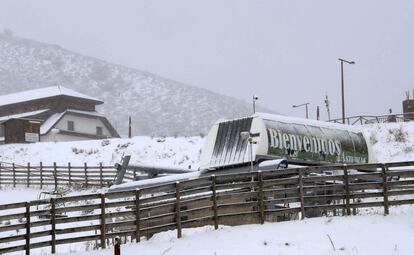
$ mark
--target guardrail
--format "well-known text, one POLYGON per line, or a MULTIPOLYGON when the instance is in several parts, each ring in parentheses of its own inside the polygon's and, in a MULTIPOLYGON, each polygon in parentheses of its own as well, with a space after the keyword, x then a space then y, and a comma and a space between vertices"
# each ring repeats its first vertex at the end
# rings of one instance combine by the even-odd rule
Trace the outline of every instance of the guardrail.
MULTIPOLYGON (((345 124, 352 125, 362 125, 380 123, 406 122, 414 120, 414 113, 410 111, 410 113, 399 114, 379 115, 378 116, 372 115, 366 115, 356 116, 346 117, 345 120, 345 124)), ((342 118, 338 118, 340 119, 333 119, 328 122, 338 123, 342 124, 343 122, 342 118)))
MULTIPOLYGON (((69 163, 66 165, 58 165, 54 162, 53 165, 45 165, 41 162, 36 166, 29 163, 26 165, 20 165, 13 163, 0 162, 0 185, 10 185, 14 187, 19 186, 33 187, 54 186, 55 190, 59 185, 80 185, 88 187, 108 187, 108 182, 113 181, 117 173, 116 169, 112 166, 103 166, 102 163, 96 166, 89 165, 86 163, 81 166, 74 166, 69 163)), ((130 171, 126 174, 126 178, 131 180, 134 179, 135 173, 130 171)))
POLYGON ((113 244, 112 240, 118 235, 126 240, 139 242, 142 237, 150 237, 156 233, 168 230, 176 230, 178 239, 182 236, 182 228, 212 225, 217 229, 220 224, 233 226, 245 224, 270 222, 328 215, 349 215, 358 213, 358 209, 377 207, 382 208, 384 214, 388 214, 391 206, 414 204, 414 162, 399 162, 401 163, 351 165, 319 166, 269 171, 220 175, 166 184, 129 191, 103 194, 90 194, 10 204, 0 205, 0 254, 23 251, 28 255, 34 249, 49 247, 52 254, 66 244, 82 242, 94 248, 104 248, 113 244), (358 169, 375 172, 356 173, 351 169, 358 169))

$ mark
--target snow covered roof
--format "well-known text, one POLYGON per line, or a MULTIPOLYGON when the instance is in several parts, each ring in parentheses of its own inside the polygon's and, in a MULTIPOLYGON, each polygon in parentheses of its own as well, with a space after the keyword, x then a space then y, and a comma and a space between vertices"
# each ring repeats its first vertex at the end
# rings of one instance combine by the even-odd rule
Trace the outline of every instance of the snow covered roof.
POLYGON ((104 115, 98 112, 94 111, 86 111, 71 109, 69 109, 65 112, 76 113, 92 116, 99 117, 105 117, 104 115))
POLYGON ((49 109, 42 109, 44 110, 40 110, 29 112, 21 113, 13 115, 4 116, 0 117, 0 123, 7 121, 11 119, 25 118, 33 116, 49 111, 49 109))
POLYGON ((362 132, 362 129, 358 126, 353 126, 344 124, 334 123, 323 121, 319 121, 317 120, 300 118, 288 116, 265 113, 261 113, 259 112, 253 115, 253 117, 256 116, 265 120, 277 121, 289 124, 290 123, 307 125, 333 129, 337 129, 346 131, 357 132, 362 132))
POLYGON ((101 119, 106 126, 114 137, 119 137, 119 135, 117 132, 110 123, 105 116, 95 111, 84 111, 72 109, 69 109, 64 112, 60 113, 56 113, 51 116, 44 122, 40 128, 40 134, 42 135, 46 134, 61 120, 63 116, 69 113, 92 117, 101 119))
POLYGON ((103 101, 83 94, 67 88, 60 86, 52 86, 48 87, 20 92, 0 96, 0 106, 3 106, 18 103, 51 97, 58 96, 66 96, 85 99, 94 101, 101 104, 103 101))
POLYGON ((49 131, 61 118, 65 113, 66 112, 61 112, 63 113, 56 113, 52 115, 41 125, 40 130, 40 134, 43 135, 49 132, 49 131))
POLYGON ((60 113, 56 113, 49 117, 42 125, 40 129, 40 132, 42 135, 48 133, 53 126, 67 113, 76 113, 84 115, 97 117, 101 118, 105 118, 105 116, 95 111, 84 111, 72 109, 69 109, 64 112, 60 113))
POLYGON ((281 122, 288 124, 300 124, 304 125, 321 127, 326 128, 335 129, 353 132, 363 132, 360 126, 351 125, 343 124, 336 123, 302 118, 283 115, 266 113, 257 112, 254 114, 249 116, 243 117, 236 119, 220 119, 215 123, 217 124, 231 120, 245 119, 248 118, 257 117, 261 119, 266 120, 281 122))

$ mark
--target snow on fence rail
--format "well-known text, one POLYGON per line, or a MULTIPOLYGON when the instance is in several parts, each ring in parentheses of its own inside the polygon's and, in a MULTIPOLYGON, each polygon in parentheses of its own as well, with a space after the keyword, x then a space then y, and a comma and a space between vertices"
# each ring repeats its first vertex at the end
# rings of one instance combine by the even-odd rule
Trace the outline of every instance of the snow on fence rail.
MULTIPOLYGON (((55 186, 55 190, 60 185, 75 185, 104 187, 108 186, 108 182, 113 181, 117 173, 116 169, 112 166, 103 166, 101 162, 98 166, 91 166, 86 163, 82 166, 72 166, 69 162, 66 166, 58 165, 55 163, 51 166, 43 165, 41 161, 37 167, 28 163, 25 166, 12 163, 8 163, 0 162, 0 185, 12 185, 13 187, 20 186, 32 187, 35 186, 42 188, 44 186, 55 186)), ((128 172, 126 178, 129 179, 133 179, 131 172, 128 172)))
POLYGON ((29 254, 39 248, 46 247, 53 253, 59 251, 66 252, 65 245, 76 243, 88 244, 94 248, 105 248, 112 244, 113 237, 120 236, 127 240, 139 242, 142 237, 150 238, 153 234, 168 230, 176 230, 179 239, 184 228, 212 225, 217 229, 219 225, 237 225, 288 220, 325 215, 349 215, 359 213, 358 209, 378 207, 383 209, 384 214, 389 214, 389 207, 414 203, 414 161, 401 163, 327 166, 320 166, 292 169, 246 173, 219 175, 143 188, 135 190, 101 194, 91 194, 11 204, 0 205, 0 254, 23 251, 29 254), (374 172, 356 173, 350 169, 379 170, 374 172), (326 170, 337 173, 333 175, 326 174, 326 170))
MULTIPOLYGON (((356 116, 346 117, 345 119, 345 123, 349 125, 363 125, 370 124, 383 123, 404 122, 413 121, 414 119, 414 112, 411 112, 407 113, 400 114, 378 115, 366 115, 356 116)), ((338 123, 342 124, 344 119, 340 118, 338 119, 333 119, 329 120, 329 122, 338 123)))

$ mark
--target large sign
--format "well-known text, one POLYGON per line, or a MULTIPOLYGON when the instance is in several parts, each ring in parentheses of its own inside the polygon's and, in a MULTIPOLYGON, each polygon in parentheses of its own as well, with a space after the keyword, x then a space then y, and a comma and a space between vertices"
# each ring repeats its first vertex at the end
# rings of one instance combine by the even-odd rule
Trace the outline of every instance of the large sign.
POLYGON ((32 133, 26 132, 25 135, 25 142, 36 143, 34 142, 39 142, 40 138, 39 140, 39 134, 37 133, 32 133))
POLYGON ((280 122, 276 121, 265 121, 268 138, 268 154, 276 156, 284 157, 291 160, 304 161, 310 161, 336 163, 368 163, 368 151, 366 143, 362 133, 351 132, 346 130, 320 127, 315 126, 280 122))

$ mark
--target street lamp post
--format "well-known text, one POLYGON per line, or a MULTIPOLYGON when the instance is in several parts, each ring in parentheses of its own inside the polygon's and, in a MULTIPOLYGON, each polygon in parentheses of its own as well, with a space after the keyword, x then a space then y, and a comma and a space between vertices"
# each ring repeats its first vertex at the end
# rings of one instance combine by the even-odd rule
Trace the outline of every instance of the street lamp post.
POLYGON ((308 105, 311 103, 305 103, 298 105, 294 105, 291 107, 295 108, 303 106, 305 106, 306 113, 306 117, 308 120, 308 105))
POLYGON ((251 133, 248 131, 243 131, 245 132, 241 132, 240 135, 242 139, 247 139, 248 142, 250 146, 250 171, 253 172, 254 168, 253 151, 253 144, 257 144, 255 143, 257 142, 253 141, 253 137, 251 133))
POLYGON ((342 103, 342 121, 344 125, 345 123, 345 107, 344 90, 344 79, 343 64, 344 62, 348 64, 355 64, 355 62, 353 61, 348 61, 344 59, 338 58, 339 62, 340 60, 341 68, 341 85, 342 103))
POLYGON ((256 105, 255 104, 258 99, 259 99, 258 96, 254 95, 253 96, 253 114, 255 114, 256 110, 256 105))

